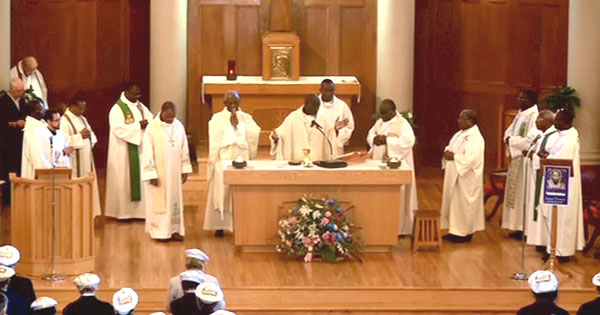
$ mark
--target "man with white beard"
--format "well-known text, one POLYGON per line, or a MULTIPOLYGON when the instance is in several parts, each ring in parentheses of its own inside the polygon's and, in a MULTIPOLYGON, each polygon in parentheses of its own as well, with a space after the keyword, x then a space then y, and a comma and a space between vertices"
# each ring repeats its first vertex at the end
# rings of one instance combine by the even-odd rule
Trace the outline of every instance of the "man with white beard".
POLYGON ((401 169, 413 170, 412 177, 412 184, 402 188, 403 203, 402 212, 398 234, 401 235, 408 235, 412 234, 412 230, 414 213, 417 209, 417 197, 416 180, 414 172, 414 165, 412 149, 415 143, 415 136, 412 128, 410 124, 402 115, 398 113, 395 103, 389 99, 385 99, 380 103, 379 112, 381 117, 369 131, 367 139, 373 159, 377 160, 386 161, 391 158, 395 158, 401 161, 401 169))

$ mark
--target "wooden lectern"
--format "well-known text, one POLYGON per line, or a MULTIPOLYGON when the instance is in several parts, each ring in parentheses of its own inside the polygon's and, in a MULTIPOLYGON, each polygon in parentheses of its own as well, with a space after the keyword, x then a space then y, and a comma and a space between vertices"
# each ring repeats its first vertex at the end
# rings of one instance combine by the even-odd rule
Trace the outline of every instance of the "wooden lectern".
POLYGON ((94 245, 93 202, 92 196, 94 178, 93 174, 75 179, 71 179, 72 170, 67 168, 36 170, 36 180, 17 177, 14 173, 10 174, 12 200, 11 217, 11 243, 20 250, 22 258, 18 266, 19 272, 28 275, 39 276, 52 272, 53 238, 53 194, 56 206, 57 214, 56 273, 70 275, 93 271, 95 254, 94 245))

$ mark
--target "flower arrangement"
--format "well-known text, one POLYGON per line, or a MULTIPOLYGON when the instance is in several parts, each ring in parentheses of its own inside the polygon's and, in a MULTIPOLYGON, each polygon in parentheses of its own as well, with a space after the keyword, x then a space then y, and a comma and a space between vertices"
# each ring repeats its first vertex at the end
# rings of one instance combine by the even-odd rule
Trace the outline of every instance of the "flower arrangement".
POLYGON ((23 97, 25 101, 25 103, 28 103, 33 101, 37 101, 41 103, 43 103, 42 99, 37 96, 34 92, 32 86, 24 91, 24 93, 23 97))
POLYGON ((278 252, 303 257, 305 262, 311 262, 314 257, 321 257, 323 261, 332 263, 346 259, 362 261, 360 254, 361 245, 358 230, 347 213, 353 208, 343 209, 338 201, 324 198, 320 199, 306 196, 299 200, 298 205, 288 211, 288 216, 279 220, 279 230, 280 244, 275 247, 278 252))
POLYGON ((575 107, 581 107, 581 99, 578 97, 577 92, 574 88, 568 86, 564 87, 561 86, 552 92, 544 96, 540 101, 547 104, 550 109, 555 112, 561 109, 566 109, 574 111, 575 107))

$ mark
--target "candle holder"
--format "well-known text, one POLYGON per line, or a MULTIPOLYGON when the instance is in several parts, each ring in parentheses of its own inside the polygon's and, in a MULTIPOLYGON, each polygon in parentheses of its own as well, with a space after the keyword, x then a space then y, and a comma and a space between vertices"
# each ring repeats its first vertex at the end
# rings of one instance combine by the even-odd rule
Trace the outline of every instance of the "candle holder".
POLYGON ((228 67, 227 74, 226 76, 227 80, 235 80, 237 79, 237 75, 235 69, 235 61, 231 60, 229 61, 228 62, 228 67))

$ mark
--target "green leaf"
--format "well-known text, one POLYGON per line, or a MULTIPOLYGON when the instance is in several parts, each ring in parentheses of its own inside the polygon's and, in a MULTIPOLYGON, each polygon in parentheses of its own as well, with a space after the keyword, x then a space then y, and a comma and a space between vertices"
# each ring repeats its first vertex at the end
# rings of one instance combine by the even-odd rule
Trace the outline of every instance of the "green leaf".
POLYGON ((326 262, 333 263, 337 261, 335 251, 335 247, 331 245, 328 245, 324 247, 321 252, 322 257, 326 262))

